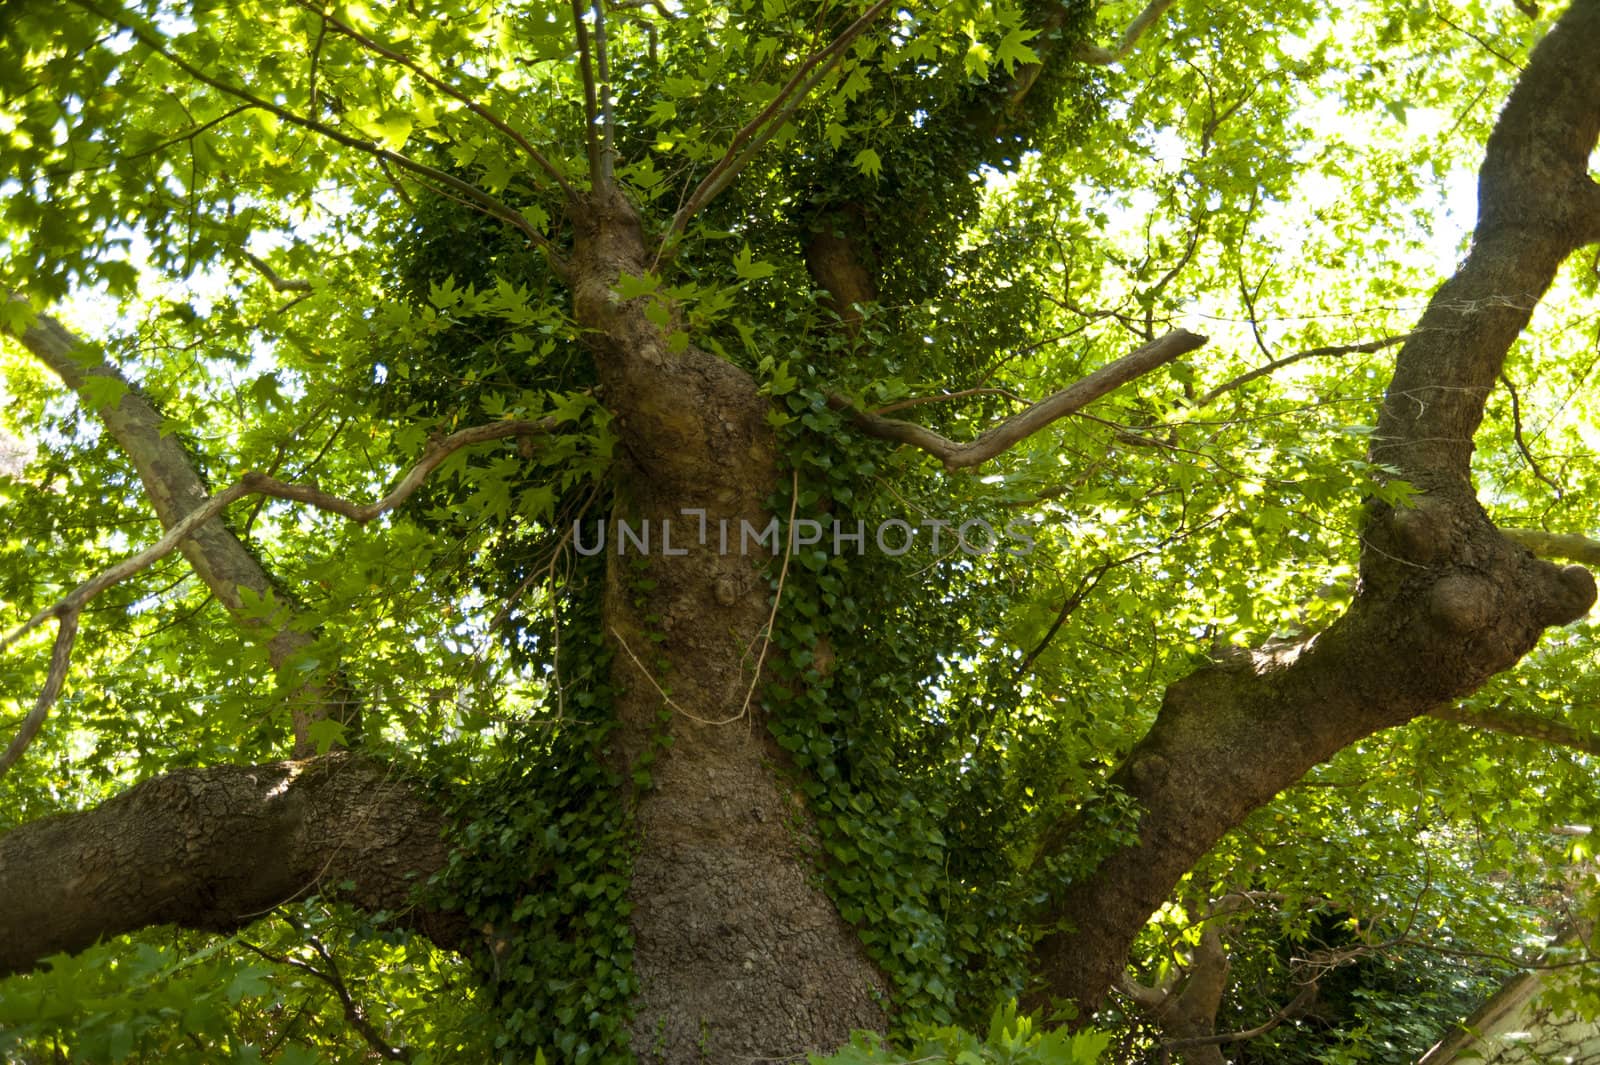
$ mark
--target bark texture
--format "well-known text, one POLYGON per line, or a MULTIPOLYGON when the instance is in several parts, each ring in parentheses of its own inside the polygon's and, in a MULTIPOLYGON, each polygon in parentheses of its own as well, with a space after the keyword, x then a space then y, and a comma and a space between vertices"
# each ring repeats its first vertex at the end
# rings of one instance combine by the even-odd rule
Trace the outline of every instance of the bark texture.
POLYGON ((317 759, 261 765, 184 769, 143 783, 90 811, 54 816, 23 825, 0 839, 0 975, 26 970, 53 953, 78 951, 103 938, 165 923, 214 932, 234 931, 282 904, 314 894, 341 895, 365 909, 395 912, 398 921, 448 948, 463 944, 467 929, 460 917, 421 909, 412 899, 413 888, 444 865, 448 852, 442 816, 388 768, 349 754, 332 754, 317 759), (348 893, 339 889, 346 880, 355 885, 348 893))
MULTIPOLYGON (((1044 915, 1056 930, 1038 944, 1039 999, 1067 998, 1092 1011, 1121 970, 1132 938, 1195 862, 1255 808, 1342 748, 1378 730, 1404 723, 1470 693, 1531 650, 1544 628, 1580 618, 1595 601, 1595 582, 1586 569, 1543 562, 1496 530, 1478 504, 1469 481, 1472 438, 1507 352, 1564 259, 1594 235, 1587 161, 1600 132, 1600 0, 1578 0, 1533 53, 1489 141, 1480 180, 1480 213, 1472 251, 1458 273, 1440 288, 1399 355, 1370 453, 1425 493, 1415 509, 1372 508, 1364 535, 1360 587, 1349 611, 1326 632, 1291 645, 1242 653, 1182 679, 1168 690, 1156 723, 1111 780, 1140 810, 1139 842, 1111 853, 1087 876, 1065 887, 1044 915)), ((1074 844, 1073 825, 1062 825, 1045 848, 1057 854, 1074 844)))
POLYGON ((663 331, 646 318, 644 300, 620 301, 613 292, 620 274, 644 275, 651 261, 636 213, 619 195, 600 193, 573 213, 579 221, 571 264, 577 317, 586 327, 627 462, 613 517, 654 536, 642 569, 639 554, 618 555, 618 528, 610 529, 606 626, 615 641, 619 728, 612 756, 627 773, 656 742, 671 743, 652 765, 653 786, 634 810, 640 837, 631 893, 636 972, 641 986, 633 1028, 633 1050, 648 1065, 751 1060, 791 1061, 844 1042, 852 1028, 882 1028, 883 982, 853 933, 818 886, 803 844, 810 823, 800 798, 781 776, 782 752, 770 740, 753 687, 772 592, 761 567, 772 555, 741 555, 736 541, 741 520, 761 529, 770 519, 765 503, 778 486, 775 444, 765 419, 769 406, 747 373, 694 347, 672 354, 663 331), (686 507, 705 510, 708 534, 701 544, 699 519, 682 513, 686 507), (644 607, 633 585, 641 577, 654 581, 644 607), (718 536, 724 519, 735 532, 725 553, 718 536), (659 539, 665 522, 673 523, 672 551, 659 539))

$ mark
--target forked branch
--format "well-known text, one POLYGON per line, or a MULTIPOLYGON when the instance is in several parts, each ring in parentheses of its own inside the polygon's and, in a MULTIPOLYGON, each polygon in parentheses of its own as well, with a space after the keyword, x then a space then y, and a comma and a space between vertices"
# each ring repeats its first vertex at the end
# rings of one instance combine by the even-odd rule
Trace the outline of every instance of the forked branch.
POLYGON ((1183 330, 1175 330, 1145 345, 989 429, 970 442, 955 442, 917 423, 882 417, 859 409, 846 398, 836 395, 829 396, 829 405, 845 413, 867 435, 919 448, 938 458, 951 470, 976 466, 1008 450, 1021 441, 1119 387, 1205 345, 1209 338, 1183 330))

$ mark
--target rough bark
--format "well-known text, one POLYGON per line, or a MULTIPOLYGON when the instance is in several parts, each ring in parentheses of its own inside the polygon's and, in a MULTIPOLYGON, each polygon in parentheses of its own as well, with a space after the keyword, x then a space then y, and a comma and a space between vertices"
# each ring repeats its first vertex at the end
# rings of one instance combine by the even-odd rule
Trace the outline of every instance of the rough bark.
POLYGON ((339 895, 368 910, 385 910, 446 948, 463 944, 468 930, 458 916, 424 910, 413 903, 412 889, 445 864, 444 818, 390 769, 342 752, 304 761, 180 770, 142 784, 92 810, 54 816, 23 825, 0 839, 0 976, 27 969, 54 953, 81 950, 99 939, 165 923, 214 932, 233 931, 281 905, 312 894, 339 895))
MULTIPOLYGON (((1534 51, 1489 141, 1480 181, 1480 213, 1471 254, 1458 272, 1438 290, 1399 357, 1370 452, 1425 492, 1416 509, 1371 508, 1363 541, 1360 587, 1348 612, 1325 632, 1294 644, 1242 653, 1188 676, 1168 689, 1156 722, 1111 780, 1140 810, 1138 842, 1114 851, 1051 902, 1044 917, 1056 929, 1037 945, 1040 998, 1065 997, 1092 1011, 1121 969, 1134 935, 1189 869, 1228 830, 1315 765, 1362 737, 1450 704, 1528 653, 1544 628, 1581 618, 1595 600, 1595 581, 1585 569, 1542 562, 1495 530, 1477 502, 1469 480, 1472 437, 1505 356, 1563 260, 1593 233, 1581 208, 1592 185, 1586 167, 1600 130, 1600 0, 1578 0, 1534 51)), ((1047 842, 1045 853, 1058 853, 1074 843, 1073 825, 1062 825, 1047 842)))
MULTIPOLYGON (((166 530, 205 504, 210 494, 178 440, 162 432, 163 419, 150 401, 110 362, 49 315, 41 315, 19 338, 24 346, 88 404, 87 382, 97 379, 113 381, 125 390, 116 403, 96 406, 93 410, 132 462, 153 508, 166 530)), ((218 518, 192 533, 180 549, 198 577, 243 627, 256 632, 266 641, 271 665, 278 670, 316 639, 300 625, 287 605, 270 618, 250 614, 245 608, 245 594, 258 601, 274 593, 281 602, 284 597, 254 556, 218 518)), ((308 730, 313 722, 330 717, 353 727, 359 719, 359 705, 336 672, 320 671, 288 693, 294 721, 294 756, 307 757, 317 750, 308 730)))
POLYGON ((760 557, 719 550, 719 522, 767 524, 766 501, 778 485, 775 442, 765 420, 768 405, 747 373, 693 347, 671 354, 662 331, 646 319, 644 300, 620 301, 613 292, 620 274, 643 275, 651 262, 635 211, 618 195, 601 192, 575 211, 574 296, 576 315, 589 331, 607 406, 614 414, 626 464, 613 517, 652 532, 646 570, 617 553, 617 528, 610 529, 605 625, 619 645, 615 660, 619 725, 612 757, 627 771, 663 737, 671 742, 651 767, 653 785, 634 810, 639 836, 631 894, 636 974, 641 984, 632 1030, 635 1053, 648 1065, 747 1060, 790 1061, 843 1042, 852 1028, 882 1028, 882 979, 815 880, 801 843, 808 821, 801 800, 781 776, 782 752, 770 741, 757 698, 748 698, 772 599, 760 557), (637 607, 632 582, 644 576, 653 581, 646 608, 637 607), (709 535, 700 543, 698 518, 680 513, 685 508, 704 509, 709 535), (669 520, 673 529, 671 556, 659 536, 669 520))

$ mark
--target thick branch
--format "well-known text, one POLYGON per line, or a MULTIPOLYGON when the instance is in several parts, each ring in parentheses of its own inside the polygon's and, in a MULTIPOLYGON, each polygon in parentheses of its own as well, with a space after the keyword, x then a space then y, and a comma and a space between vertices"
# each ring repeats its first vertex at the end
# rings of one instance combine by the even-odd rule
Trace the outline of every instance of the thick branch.
POLYGON ((427 911, 416 904, 412 891, 446 863, 445 818, 388 768, 348 754, 334 754, 306 761, 182 770, 144 783, 90 811, 58 815, 23 825, 0 839, 0 975, 27 970, 51 954, 81 950, 99 939, 166 922, 214 932, 231 932, 280 905, 314 894, 345 897, 364 909, 395 912, 398 921, 450 949, 465 941, 465 921, 457 915, 427 911), (355 885, 347 894, 339 886, 347 880, 355 885))
POLYGON ((1538 741, 1568 748, 1592 755, 1600 755, 1600 735, 1537 715, 1517 711, 1501 706, 1478 710, 1470 710, 1457 706, 1435 708, 1428 715, 1439 720, 1469 727, 1538 741))
MULTIPOLYGON (((1108 789, 1137 811, 1137 842, 1112 848, 1089 873, 1076 875, 1039 916, 1048 931, 1036 948, 1042 1003, 1060 995, 1091 1011, 1121 971, 1129 944, 1186 873, 1229 830, 1313 767, 1366 736, 1458 702, 1529 653, 1546 628, 1581 618, 1595 602, 1595 579, 1579 566, 1553 566, 1512 543, 1490 523, 1467 480, 1474 432, 1507 350, 1574 244, 1569 202, 1600 132, 1600 0, 1577 0, 1533 53, 1487 146, 1474 248, 1459 272, 1439 289, 1399 356, 1370 454, 1424 490, 1414 506, 1398 510, 1374 502, 1363 530, 1360 587, 1348 611, 1324 632, 1303 639, 1230 654, 1169 686, 1154 726, 1111 778, 1108 789)), ((1041 842, 1041 861, 1051 860, 1120 805, 1061 822, 1041 842)))
POLYGON ((1500 528, 1502 535, 1532 552, 1537 557, 1548 559, 1560 559, 1592 566, 1600 566, 1600 541, 1574 534, 1559 534, 1534 529, 1500 528))
POLYGON ((993 458, 1056 421, 1076 411, 1117 388, 1206 344, 1206 337, 1178 329, 1091 373, 1086 377, 986 431, 969 443, 956 443, 916 423, 882 417, 859 410, 844 397, 830 396, 830 406, 846 413, 860 430, 871 436, 919 448, 939 458, 949 470, 972 467, 993 458))
POLYGON ((1073 58, 1083 62, 1098 65, 1110 65, 1126 58, 1143 34, 1171 7, 1173 0, 1152 0, 1127 26, 1114 48, 1096 46, 1087 42, 1080 43, 1073 51, 1073 58))
POLYGON ((1577 0, 1534 50, 1489 138, 1479 178, 1479 213, 1471 252, 1459 271, 1436 292, 1412 337, 1402 348, 1370 448, 1373 459, 1399 468, 1403 477, 1424 488, 1467 484, 1475 433, 1510 346, 1520 334, 1562 261, 1593 234, 1588 158, 1600 136, 1600 65, 1593 61, 1600 37, 1600 2, 1577 0))

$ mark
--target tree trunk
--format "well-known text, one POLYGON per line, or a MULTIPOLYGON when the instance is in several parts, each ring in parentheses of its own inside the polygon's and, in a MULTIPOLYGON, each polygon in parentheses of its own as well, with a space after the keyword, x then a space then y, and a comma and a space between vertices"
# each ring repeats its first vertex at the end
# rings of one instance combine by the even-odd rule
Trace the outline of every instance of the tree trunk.
POLYGON ((819 886, 805 844, 811 830, 802 799, 785 779, 783 752, 772 742, 764 723, 756 667, 773 604, 763 565, 773 562, 771 548, 744 540, 745 529, 762 531, 772 518, 765 506, 779 484, 767 403, 748 373, 693 347, 671 354, 665 333, 645 317, 646 299, 622 301, 613 294, 619 275, 642 276, 651 265, 636 214, 620 196, 600 194, 574 214, 580 220, 572 264, 576 314, 590 333, 607 406, 615 415, 625 465, 606 543, 609 573, 604 618, 615 652, 618 728, 611 756, 626 778, 658 744, 667 743, 650 766, 651 785, 634 809, 639 838, 631 896, 638 996, 632 1029, 635 1054, 650 1065, 686 1065, 754 1059, 788 1061, 844 1042, 852 1028, 882 1028, 883 982, 819 886), (629 536, 650 537, 643 553, 629 536))
MULTIPOLYGON (((1370 452, 1424 493, 1414 509, 1372 505, 1363 536, 1360 584, 1350 610, 1326 632, 1298 642, 1244 653, 1187 677, 1169 688, 1156 723, 1110 781, 1139 810, 1138 842, 1114 850, 1047 907, 1054 931, 1038 944, 1037 963, 1044 984, 1035 1001, 1065 997, 1092 1011, 1121 970, 1132 939, 1189 868, 1246 815, 1350 743, 1466 696, 1531 650, 1544 628, 1581 618, 1595 601, 1595 581, 1585 569, 1542 562, 1497 531, 1477 502, 1470 481, 1471 442, 1506 355, 1567 255, 1600 237, 1600 188, 1588 175, 1588 158, 1600 136, 1600 0, 1578 0, 1534 51, 1490 139, 1480 177, 1480 208, 1473 249, 1459 271, 1436 292, 1411 339, 1401 350, 1370 452)), ((1058 854, 1078 842, 1070 823, 1047 840, 1044 855, 1058 854)))

